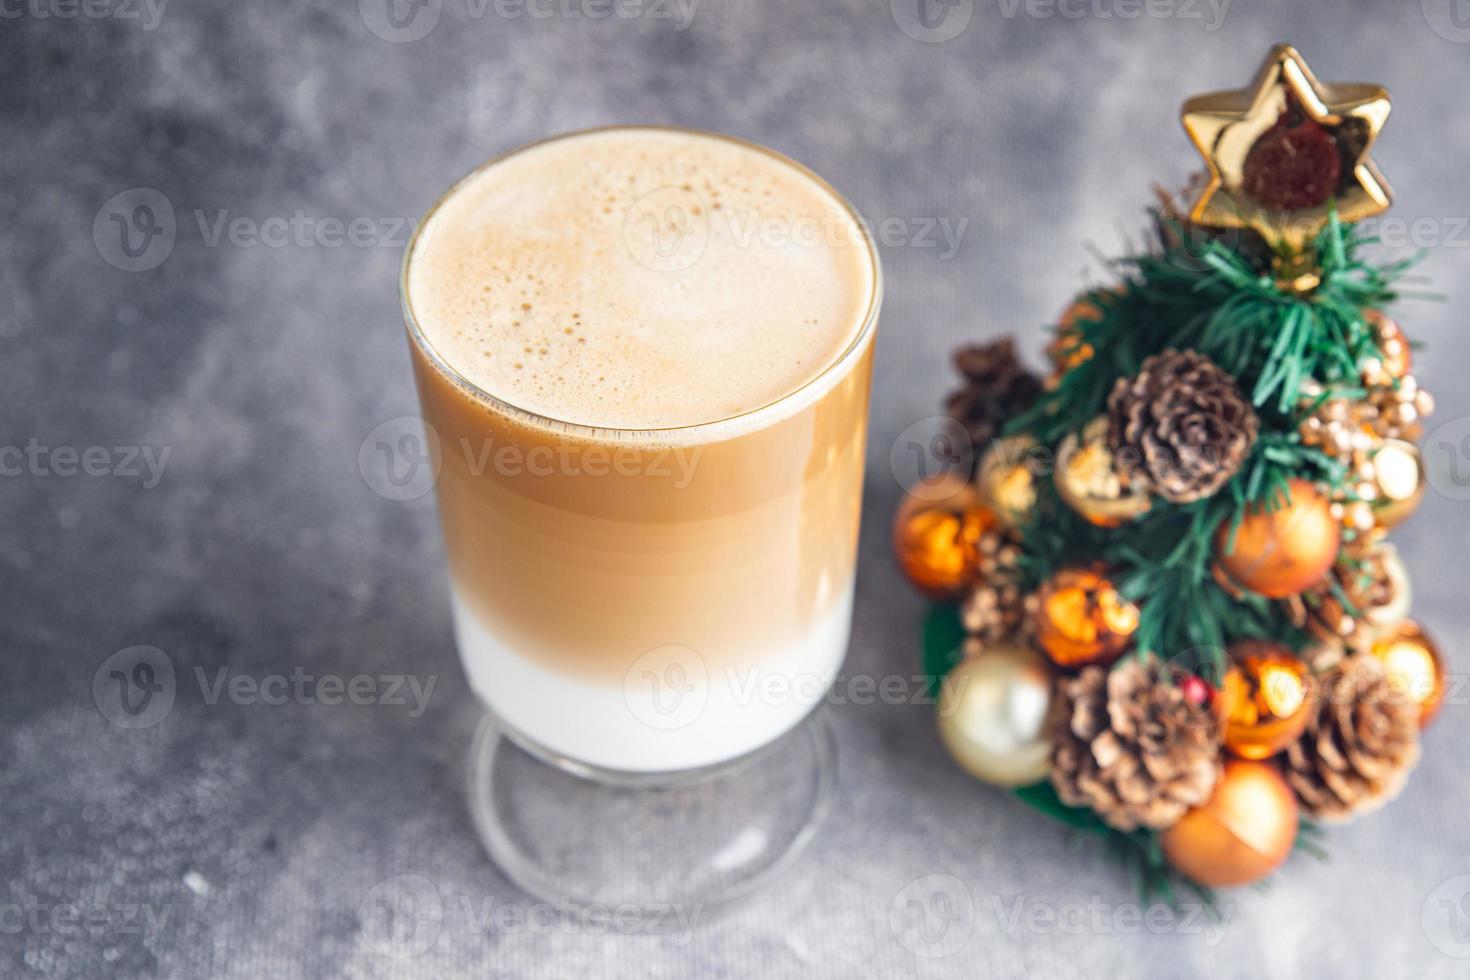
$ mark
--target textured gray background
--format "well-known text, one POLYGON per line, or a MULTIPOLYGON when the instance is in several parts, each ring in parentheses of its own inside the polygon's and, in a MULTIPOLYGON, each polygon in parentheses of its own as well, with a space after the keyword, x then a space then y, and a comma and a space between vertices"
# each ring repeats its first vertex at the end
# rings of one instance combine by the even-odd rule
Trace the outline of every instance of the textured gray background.
MULTIPOLYGON (((1013 909, 1113 909, 1132 901, 1128 883, 1046 822, 948 765, 922 705, 838 706, 833 712, 842 750, 840 800, 826 833, 778 890, 684 938, 476 927, 460 902, 525 904, 482 854, 468 823, 457 769, 477 715, 454 656, 432 498, 384 500, 360 478, 356 454, 369 429, 416 409, 395 293, 401 234, 373 247, 207 246, 193 215, 415 218, 445 186, 487 156, 555 131, 621 121, 663 121, 726 130, 779 147, 826 175, 872 218, 969 220, 958 255, 915 243, 888 248, 852 673, 909 672, 922 608, 891 567, 885 532, 899 489, 887 459, 896 435, 935 410, 956 342, 1016 330, 1038 351, 1041 327, 1098 268, 1090 247, 1116 253, 1141 229, 1151 180, 1177 183, 1194 164, 1175 111, 1189 92, 1243 84, 1272 41, 1293 40, 1325 79, 1370 77, 1391 87, 1397 107, 1376 156, 1398 192, 1397 216, 1429 220, 1427 272, 1452 301, 1404 306, 1409 331, 1432 346, 1420 374, 1441 398, 1440 424, 1470 411, 1461 379, 1470 345, 1454 294, 1466 271, 1470 136, 1463 109, 1470 47, 1447 2, 1232 3, 1223 20, 1123 15, 1128 1, 1070 6, 1081 18, 982 0, 957 38, 929 44, 906 35, 886 0, 787 4, 702 0, 687 31, 665 19, 505 18, 471 0, 442 0, 440 21, 419 41, 381 39, 381 2, 173 2, 154 25, 140 6, 66 19, 67 5, 43 0, 0 20, 0 445, 172 447, 164 478, 29 476, 0 478, 0 881, 0 976, 537 976, 1466 975, 1470 932, 1466 851, 1468 710, 1460 696, 1428 735, 1426 759, 1397 806, 1330 835, 1331 864, 1296 858, 1268 890, 1231 894, 1223 936, 1181 922, 1154 936, 1128 918, 1009 921, 1013 909), (441 677, 429 707, 207 704, 191 680, 194 666, 246 674, 410 672, 441 677), (117 729, 93 700, 93 673, 111 653, 137 643, 164 649, 182 677, 171 713, 144 731, 117 729), (410 958, 385 955, 360 911, 375 885, 400 873, 427 877, 446 902, 433 948, 410 958), (176 211, 177 245, 158 268, 124 272, 93 219, 115 193, 140 186, 159 191, 176 211), (957 876, 973 903, 937 946, 894 932, 889 910, 926 897, 941 874, 957 876), (156 937, 118 922, 132 905, 166 917, 156 937), (113 915, 112 927, 81 929, 67 911, 113 915)), ((1455 657, 1470 633, 1463 575, 1468 506, 1439 491, 1398 537, 1417 580, 1417 610, 1455 657)))

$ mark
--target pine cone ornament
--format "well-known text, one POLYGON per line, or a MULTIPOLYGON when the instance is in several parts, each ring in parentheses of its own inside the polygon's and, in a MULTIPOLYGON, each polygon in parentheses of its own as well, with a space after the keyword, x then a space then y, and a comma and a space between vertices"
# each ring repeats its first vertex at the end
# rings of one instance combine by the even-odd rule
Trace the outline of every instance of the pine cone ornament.
POLYGON ((1158 659, 1129 658, 1112 669, 1094 666, 1058 680, 1048 726, 1053 745, 1051 780, 1061 800, 1071 806, 1090 805, 1108 825, 1125 832, 1141 828, 1162 829, 1171 826, 1190 808, 1208 801, 1221 771, 1221 734, 1219 721, 1208 706, 1192 704, 1180 686, 1166 682, 1158 659))
POLYGON ((1131 475, 1147 475, 1158 495, 1174 503, 1189 503, 1214 494, 1237 472, 1256 439, 1259 419, 1233 379, 1206 357, 1194 351, 1167 350, 1146 359, 1136 377, 1118 379, 1108 399, 1110 425, 1109 436, 1119 466, 1131 475))
POLYGON ((1042 389, 1041 379, 1022 365, 1017 356, 1013 338, 1006 337, 987 344, 968 345, 955 351, 953 358, 955 366, 965 378, 964 385, 950 394, 945 402, 948 413, 965 426, 977 455, 996 437, 1006 420, 1027 410, 1034 404, 1042 389))
POLYGON ((1316 712, 1300 740, 1285 750, 1286 777, 1307 815, 1322 821, 1342 821, 1377 808, 1399 794, 1419 756, 1419 706, 1388 680, 1382 663, 1372 656, 1360 654, 1346 657, 1323 678, 1316 712))

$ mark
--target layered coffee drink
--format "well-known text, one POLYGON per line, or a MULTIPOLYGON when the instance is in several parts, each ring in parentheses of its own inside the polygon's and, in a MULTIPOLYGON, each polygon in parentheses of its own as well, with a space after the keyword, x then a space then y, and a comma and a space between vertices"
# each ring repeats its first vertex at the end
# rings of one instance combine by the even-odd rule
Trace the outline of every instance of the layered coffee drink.
POLYGON ((699 132, 636 126, 572 134, 528 147, 484 166, 451 190, 420 226, 404 267, 404 300, 424 417, 439 469, 437 491, 447 550, 458 645, 472 689, 518 740, 544 755, 604 771, 654 773, 705 767, 748 753, 793 728, 824 695, 843 658, 849 634, 863 470, 871 349, 880 289, 875 251, 859 217, 825 183, 792 161, 749 143, 699 132))

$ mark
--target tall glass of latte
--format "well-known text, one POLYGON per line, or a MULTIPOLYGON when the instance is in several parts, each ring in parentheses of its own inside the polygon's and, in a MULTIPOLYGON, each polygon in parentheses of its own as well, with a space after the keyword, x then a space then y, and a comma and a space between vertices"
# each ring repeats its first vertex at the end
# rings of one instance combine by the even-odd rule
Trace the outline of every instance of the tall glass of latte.
POLYGON ((872 346, 881 290, 877 255, 863 221, 831 187, 802 166, 765 148, 724 136, 672 128, 624 127, 561 135, 486 163, 449 191, 424 219, 403 263, 402 296, 427 438, 434 454, 457 643, 470 686, 488 711, 471 758, 471 798, 478 828, 501 867, 531 892, 560 900, 701 908, 749 891, 793 859, 824 810, 832 787, 830 735, 812 714, 841 667, 851 620, 872 346))

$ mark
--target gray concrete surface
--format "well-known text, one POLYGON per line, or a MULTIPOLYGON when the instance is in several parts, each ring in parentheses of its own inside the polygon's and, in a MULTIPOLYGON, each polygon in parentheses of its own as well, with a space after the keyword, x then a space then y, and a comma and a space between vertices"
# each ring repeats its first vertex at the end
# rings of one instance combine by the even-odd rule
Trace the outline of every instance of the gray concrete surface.
MULTIPOLYGON (((454 656, 432 498, 386 500, 359 475, 358 448, 375 425, 416 410, 395 292, 404 231, 446 185, 487 156, 555 131, 619 121, 674 122, 728 131, 779 147, 831 178, 872 220, 897 219, 879 345, 859 600, 849 671, 877 675, 911 671, 921 608, 891 566, 885 530, 899 491, 888 457, 897 434, 935 411, 956 342, 1016 330, 1035 354, 1042 328, 1081 283, 1105 278, 1091 248, 1114 254, 1139 236, 1151 181, 1178 182, 1195 164, 1175 113, 1187 93, 1243 84, 1272 41, 1293 40, 1325 79, 1377 79, 1392 88, 1396 109, 1376 155, 1428 252, 1421 271, 1450 301, 1404 304, 1424 380, 1440 397, 1437 489, 1398 539, 1417 583, 1416 607, 1462 670, 1470 617, 1466 596, 1465 387, 1470 128, 1464 110, 1470 27, 1451 0, 1317 3, 958 0, 919 26, 917 2, 624 4, 604 20, 592 0, 521 4, 431 0, 389 23, 384 2, 3 1, 0 29, 0 446, 37 446, 36 463, 0 481, 0 975, 90 977, 1076 976, 1464 976, 1470 964, 1470 857, 1466 853, 1470 712, 1461 693, 1431 731, 1421 769, 1395 807, 1329 835, 1330 864, 1296 857, 1269 889, 1229 895, 1226 923, 1140 917, 1126 881, 1051 825, 948 765, 923 705, 834 706, 842 758, 838 808, 824 835, 778 890, 685 936, 625 935, 555 917, 516 922, 528 905, 479 851, 462 800, 458 767, 477 716, 454 656), (439 680, 427 706, 268 703, 199 686, 205 678, 408 673, 439 680), (159 648, 176 671, 172 702, 125 715, 107 658, 136 644, 159 648), (427 879, 443 904, 385 934, 373 889, 401 874, 427 879), (366 219, 356 242, 328 248, 319 219, 366 219), (924 245, 927 220, 965 226, 956 248, 924 245), (926 934, 903 926, 913 907, 937 914, 926 934), (130 224, 134 255, 124 254, 115 215, 130 224)), ((163 689, 162 675, 122 674, 163 689)))

